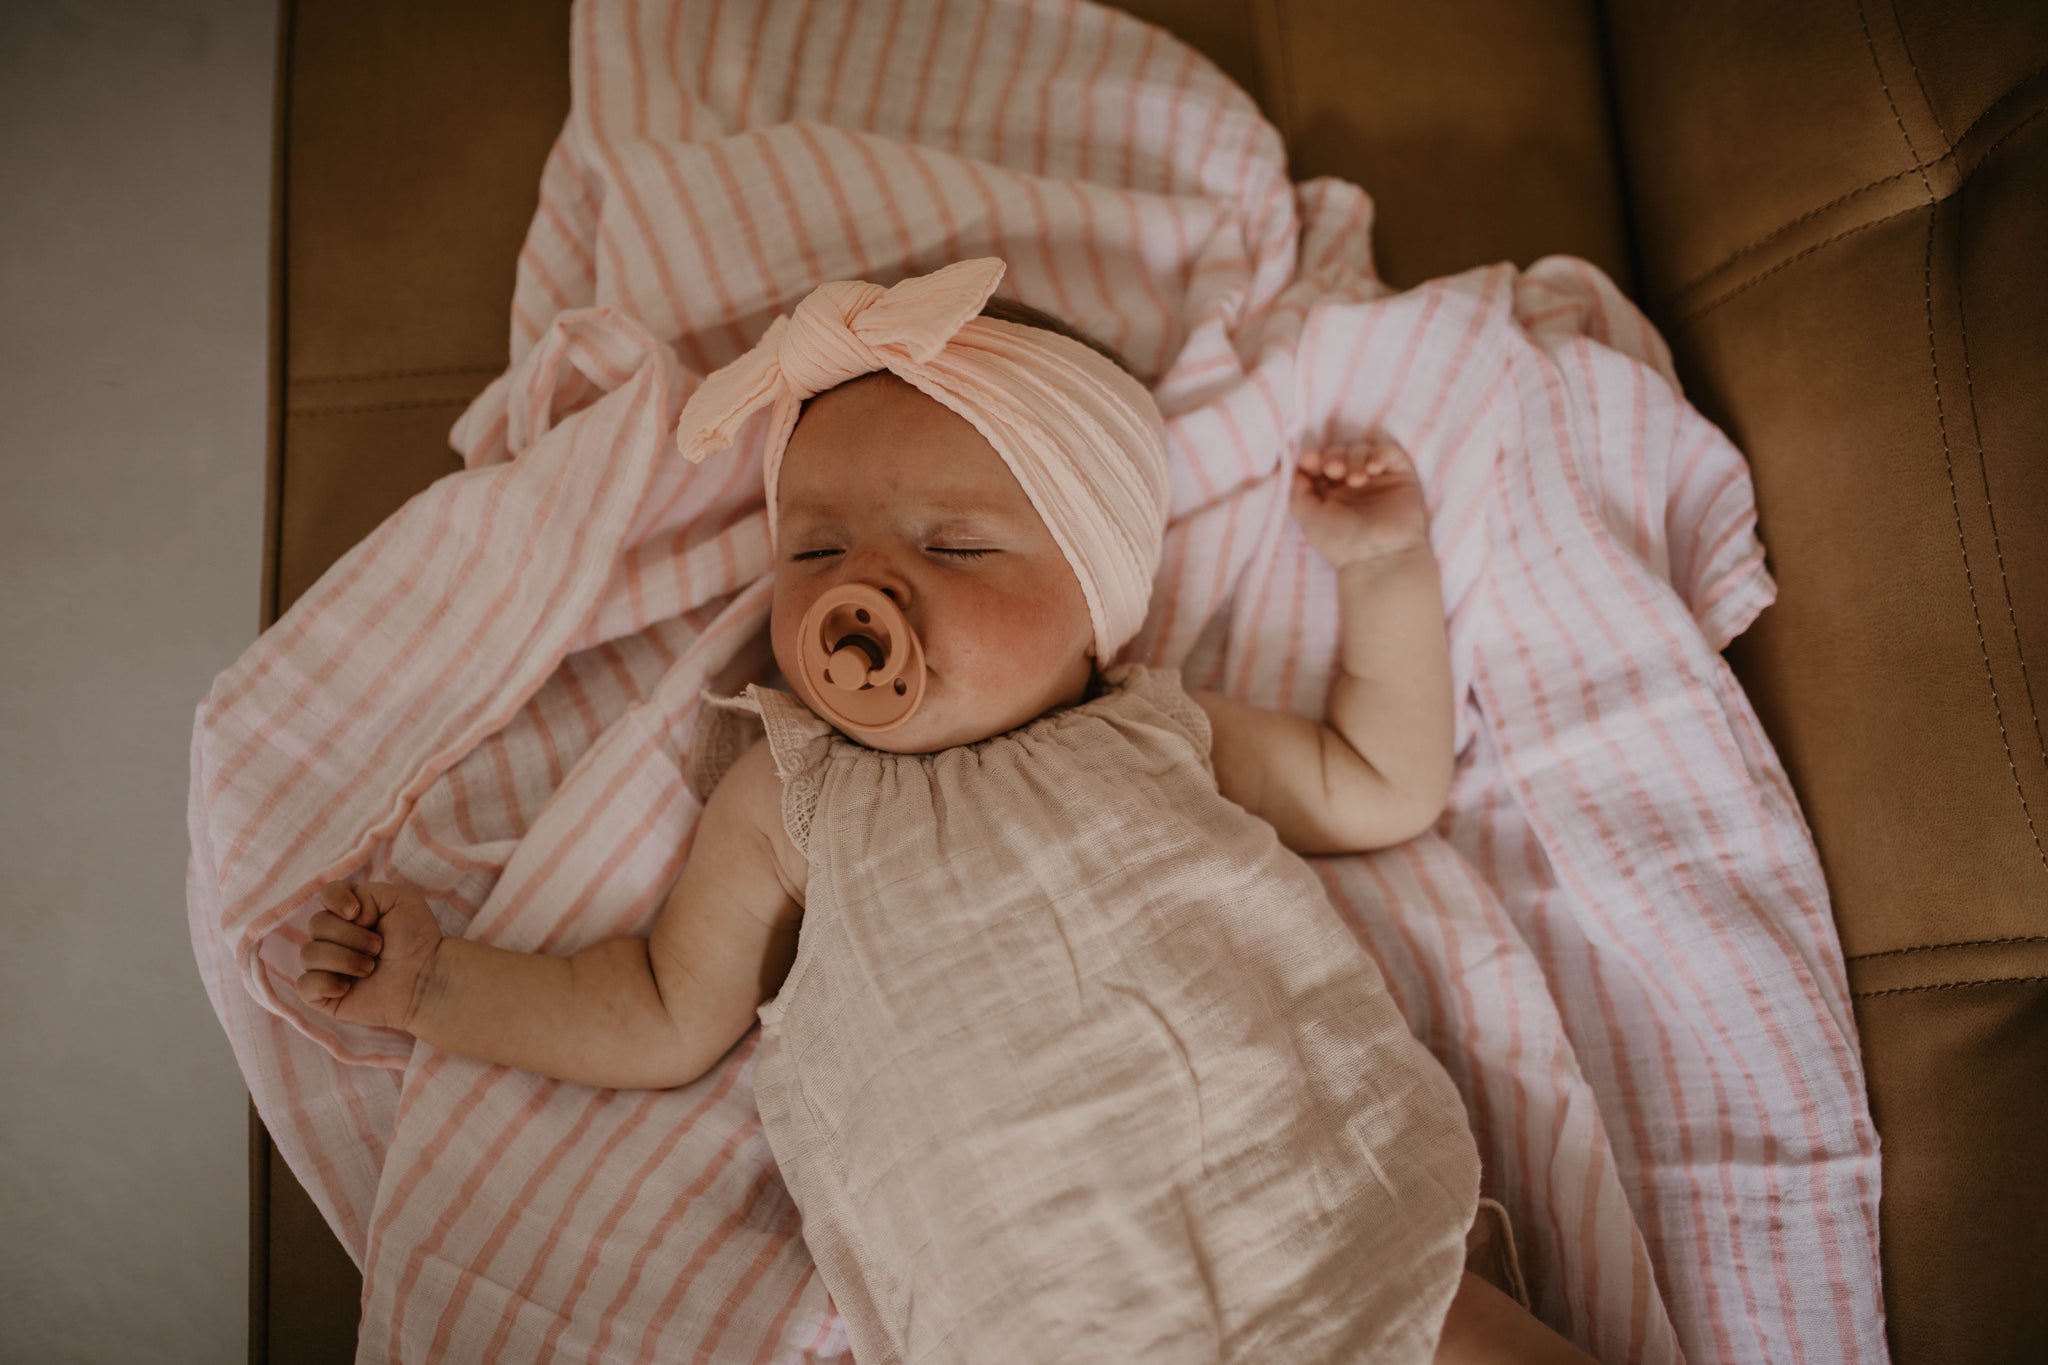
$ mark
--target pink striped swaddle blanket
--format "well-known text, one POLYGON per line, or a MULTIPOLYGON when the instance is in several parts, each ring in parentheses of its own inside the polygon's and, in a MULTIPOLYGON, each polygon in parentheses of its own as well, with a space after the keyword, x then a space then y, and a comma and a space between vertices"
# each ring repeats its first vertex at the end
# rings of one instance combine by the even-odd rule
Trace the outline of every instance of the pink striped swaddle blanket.
POLYGON ((189 908, 200 967, 269 1131, 366 1276, 359 1360, 823 1360, 847 1354, 752 1105, 753 1033, 701 1081, 671 1092, 603 1092, 478 1063, 314 1013, 291 990, 318 883, 344 877, 417 884, 452 933, 554 954, 649 928, 687 853, 700 804, 685 779, 700 694, 771 679, 759 432, 702 468, 676 457, 671 432, 688 392, 824 279, 892 281, 974 255, 1006 259, 1004 289, 1117 346, 1149 380, 1168 420, 1173 509, 1150 619, 1125 656, 1259 705, 1320 717, 1336 660, 1335 577, 1287 517, 1287 479, 1300 448, 1384 429, 1424 473, 1450 618, 1461 766, 1438 829, 1399 849, 1311 862, 1469 1105, 1489 1194, 1507 1206, 1537 1312, 1604 1360, 1876 1361, 1885 1357, 1877 1258, 1878 1164, 1840 952, 1815 851, 1779 762, 1718 651, 1772 599, 1741 455, 1681 399, 1663 343, 1605 277, 1576 259, 1484 267, 1396 295, 1372 274, 1368 196, 1338 179, 1290 183, 1280 135, 1214 66, 1163 31, 1091 3, 577 3, 571 115, 547 162, 512 304, 512 362, 453 428, 466 467, 418 494, 341 560, 220 676, 197 710, 191 760, 189 908))

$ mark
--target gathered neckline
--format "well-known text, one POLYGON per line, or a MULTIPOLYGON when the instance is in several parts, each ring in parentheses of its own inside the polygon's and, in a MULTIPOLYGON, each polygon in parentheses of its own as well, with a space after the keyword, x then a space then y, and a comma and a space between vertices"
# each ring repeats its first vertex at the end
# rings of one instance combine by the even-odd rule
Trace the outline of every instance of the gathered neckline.
POLYGON ((902 760, 921 760, 934 759, 948 753, 979 750, 1000 741, 1015 741, 1041 727, 1053 727, 1083 716, 1097 714, 1107 705, 1131 690, 1133 683, 1148 666, 1127 661, 1092 676, 1089 695, 1079 702, 1044 712, 1013 728, 966 743, 921 753, 907 754, 873 748, 849 736, 810 708, 793 691, 781 688, 765 689, 780 692, 822 727, 827 737, 884 758, 902 760))

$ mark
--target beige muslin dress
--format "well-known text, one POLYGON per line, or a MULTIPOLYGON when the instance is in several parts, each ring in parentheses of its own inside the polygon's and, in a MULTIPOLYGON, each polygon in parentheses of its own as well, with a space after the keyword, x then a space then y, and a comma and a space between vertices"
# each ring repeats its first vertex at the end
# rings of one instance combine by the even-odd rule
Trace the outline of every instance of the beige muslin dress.
POLYGON ((1315 873, 1262 821, 1220 794, 1210 764, 1209 721, 1172 672, 1127 663, 1107 671, 1100 695, 980 742, 923 755, 890 755, 852 742, 787 692, 751 684, 740 697, 706 699, 692 759, 692 781, 704 796, 762 726, 775 756, 787 832, 811 863, 798 953, 778 996, 763 1005, 754 1090, 765 1133, 858 1362, 1426 1362, 1459 1279, 1478 1200, 1478 1153, 1454 1084, 1407 1029, 1374 964, 1330 903, 1315 873))

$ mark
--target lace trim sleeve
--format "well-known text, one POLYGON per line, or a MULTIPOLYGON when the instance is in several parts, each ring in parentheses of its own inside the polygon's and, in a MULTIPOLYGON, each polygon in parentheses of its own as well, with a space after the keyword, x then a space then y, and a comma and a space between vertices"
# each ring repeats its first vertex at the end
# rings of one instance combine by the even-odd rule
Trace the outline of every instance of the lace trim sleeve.
POLYGON ((833 728, 791 695, 770 689, 749 689, 760 703, 760 714, 782 785, 781 811, 785 828, 794 845, 808 858, 812 857, 812 832, 823 767, 833 728))
POLYGON ((699 695, 703 703, 698 714, 689 763, 688 779, 700 802, 706 802, 723 776, 759 735, 761 718, 759 705, 749 696, 719 697, 703 690, 699 695))

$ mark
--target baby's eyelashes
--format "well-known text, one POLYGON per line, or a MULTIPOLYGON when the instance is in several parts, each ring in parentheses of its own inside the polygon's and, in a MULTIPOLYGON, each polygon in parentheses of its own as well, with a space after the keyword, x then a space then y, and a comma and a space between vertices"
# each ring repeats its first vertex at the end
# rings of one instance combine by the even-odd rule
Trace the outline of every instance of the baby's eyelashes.
MULTIPOLYGON (((935 553, 970 558, 977 558, 997 552, 990 549, 976 548, 926 547, 935 553)), ((791 556, 791 562, 802 562, 826 555, 840 554, 840 550, 822 549, 798 553, 791 556)))

